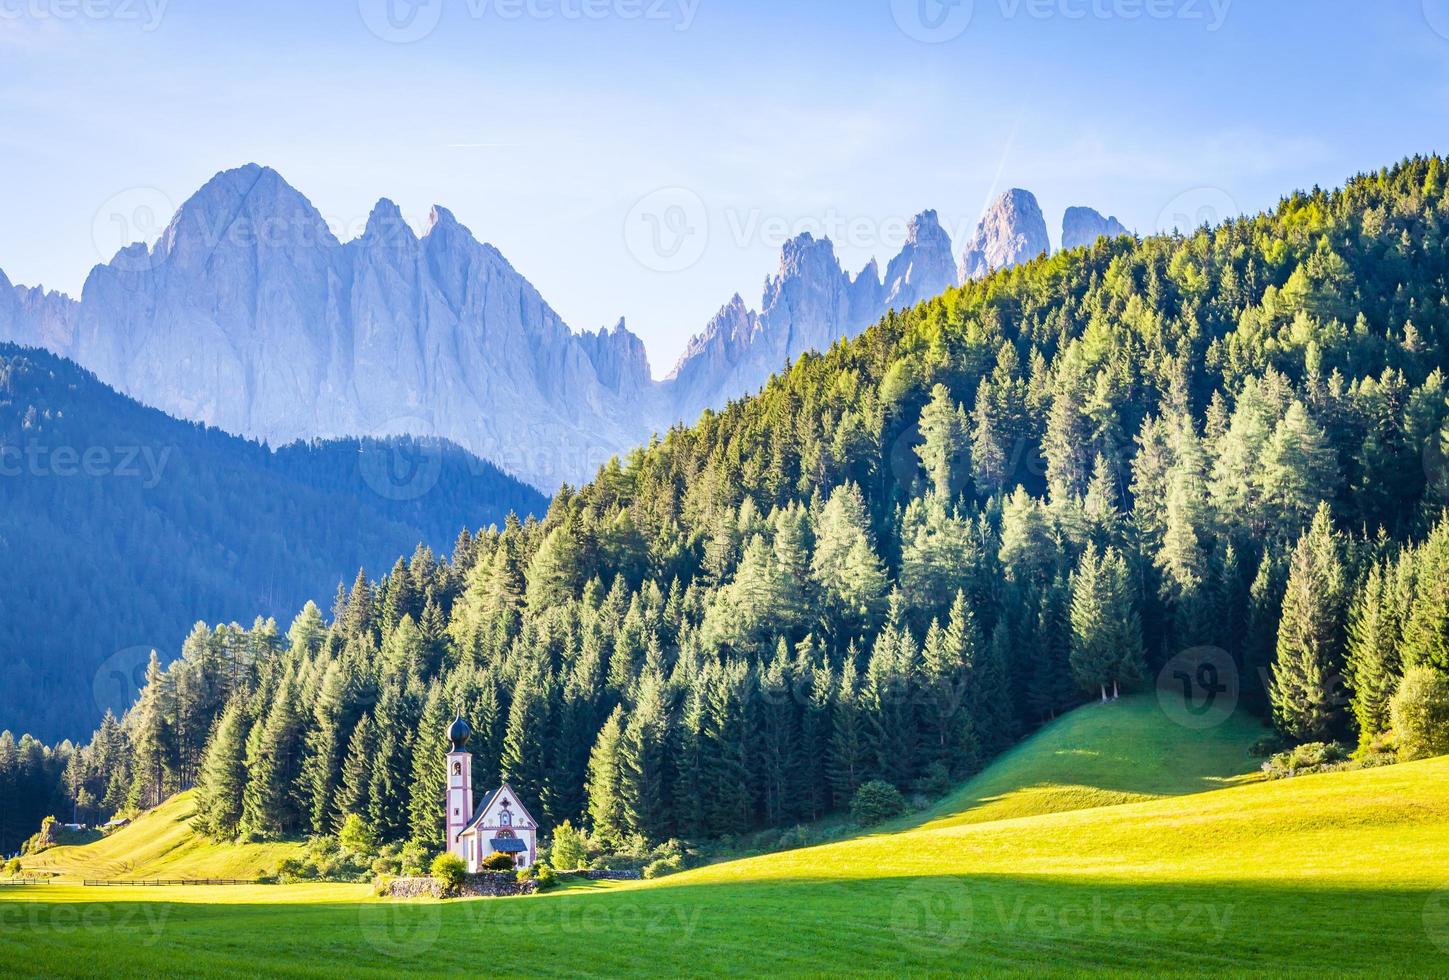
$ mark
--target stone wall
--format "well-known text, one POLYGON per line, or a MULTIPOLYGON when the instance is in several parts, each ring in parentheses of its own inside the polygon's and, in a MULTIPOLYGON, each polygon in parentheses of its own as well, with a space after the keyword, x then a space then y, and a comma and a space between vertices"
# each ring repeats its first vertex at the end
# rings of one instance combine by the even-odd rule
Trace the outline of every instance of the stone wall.
POLYGON ((537 890, 537 882, 531 879, 523 882, 518 881, 514 872, 481 872, 465 876, 461 894, 466 897, 493 897, 532 894, 537 890))
POLYGON ((639 880, 643 877, 641 871, 635 870, 582 869, 571 871, 556 871, 557 875, 562 878, 576 878, 588 880, 639 880))
POLYGON ((429 897, 438 898, 443 897, 441 885, 436 879, 429 877, 404 877, 394 879, 388 883, 387 896, 395 898, 414 898, 429 897))
MULTIPOLYGON (((507 872, 485 872, 465 876, 461 891, 462 897, 495 897, 531 894, 537 890, 537 881, 529 880, 521 883, 517 881, 515 874, 507 872)), ((399 898, 446 898, 440 881, 431 877, 406 877, 393 879, 388 885, 386 893, 388 897, 399 898)))

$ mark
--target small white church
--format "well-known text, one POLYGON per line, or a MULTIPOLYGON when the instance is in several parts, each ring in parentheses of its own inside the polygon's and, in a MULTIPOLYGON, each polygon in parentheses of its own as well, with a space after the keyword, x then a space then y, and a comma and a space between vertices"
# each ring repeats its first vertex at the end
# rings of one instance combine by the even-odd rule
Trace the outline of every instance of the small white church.
POLYGON ((495 853, 509 853, 516 868, 528 868, 538 860, 537 847, 538 824, 506 781, 498 789, 484 794, 475 812, 473 805, 471 775, 471 753, 465 748, 472 729, 459 713, 449 730, 448 735, 452 748, 447 755, 448 786, 447 795, 447 849, 463 859, 470 873, 478 872, 484 859, 495 853))

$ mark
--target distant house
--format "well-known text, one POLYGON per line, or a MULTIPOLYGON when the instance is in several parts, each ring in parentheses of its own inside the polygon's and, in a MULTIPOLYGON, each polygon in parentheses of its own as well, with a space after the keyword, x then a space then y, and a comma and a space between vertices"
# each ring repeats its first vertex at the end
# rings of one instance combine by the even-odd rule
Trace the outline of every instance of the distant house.
POLYGON ((448 736, 453 749, 446 756, 448 780, 446 821, 448 850, 464 860, 470 873, 477 873, 486 857, 498 853, 508 854, 517 868, 528 868, 538 860, 537 845, 538 823, 521 801, 516 791, 506 782, 496 789, 484 794, 475 811, 472 804, 471 753, 465 748, 472 729, 460 715, 449 729, 448 736))

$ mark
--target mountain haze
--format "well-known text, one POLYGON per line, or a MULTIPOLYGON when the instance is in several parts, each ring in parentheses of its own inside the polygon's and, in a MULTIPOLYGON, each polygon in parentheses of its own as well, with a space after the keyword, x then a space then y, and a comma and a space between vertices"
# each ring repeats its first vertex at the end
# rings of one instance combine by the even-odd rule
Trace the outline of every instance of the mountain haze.
MULTIPOLYGON (((53 351, 76 361, 119 390, 168 413, 276 444, 316 437, 411 434, 447 438, 545 490, 586 479, 606 459, 646 441, 650 435, 757 389, 788 362, 858 333, 891 309, 906 310, 958 283, 953 244, 933 210, 912 219, 903 247, 882 272, 874 260, 854 276, 843 270, 831 241, 805 233, 785 243, 776 273, 767 278, 757 310, 736 294, 692 341, 666 381, 654 382, 643 343, 620 321, 611 328, 577 334, 495 247, 481 242, 444 207, 433 207, 427 230, 417 235, 390 199, 377 202, 360 237, 340 242, 314 206, 271 168, 251 164, 218 174, 184 203, 154 246, 134 243, 91 271, 78 300, 0 280, 0 338, 53 351)), ((1045 224, 1032 194, 1011 189, 989 208, 960 262, 965 279, 1024 261, 1048 249, 1045 224)))

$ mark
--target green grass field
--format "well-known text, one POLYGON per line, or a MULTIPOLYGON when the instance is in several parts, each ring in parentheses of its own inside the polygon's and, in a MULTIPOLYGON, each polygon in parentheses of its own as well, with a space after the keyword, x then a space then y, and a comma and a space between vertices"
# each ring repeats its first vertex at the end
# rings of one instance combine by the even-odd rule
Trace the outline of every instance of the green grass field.
POLYGON ((1175 727, 1146 698, 1078 710, 1022 744, 930 813, 855 839, 711 866, 653 882, 577 887, 529 898, 442 902, 383 902, 361 885, 152 888, 0 887, 0 971, 10 975, 336 975, 578 973, 956 973, 964 971, 1199 973, 1359 972, 1428 975, 1449 973, 1449 758, 1381 769, 1263 782, 1242 779, 1254 766, 1242 748, 1257 732, 1247 723, 1196 733, 1175 727))

